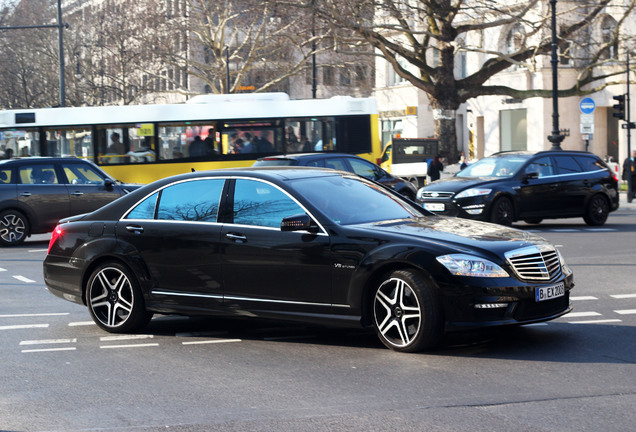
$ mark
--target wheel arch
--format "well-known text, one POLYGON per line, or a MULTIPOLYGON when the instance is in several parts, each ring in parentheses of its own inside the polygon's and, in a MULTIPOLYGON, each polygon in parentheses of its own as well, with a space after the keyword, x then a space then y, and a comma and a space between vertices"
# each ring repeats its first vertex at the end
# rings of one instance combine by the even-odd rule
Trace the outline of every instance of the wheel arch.
POLYGON ((499 199, 505 198, 509 200, 513 208, 513 212, 512 216, 514 221, 519 221, 519 207, 517 201, 518 201, 518 197, 511 193, 506 191, 496 191, 495 195, 488 205, 488 209, 487 213, 488 219, 486 220, 491 220, 492 216, 492 213, 494 209, 494 203, 495 205, 499 199))

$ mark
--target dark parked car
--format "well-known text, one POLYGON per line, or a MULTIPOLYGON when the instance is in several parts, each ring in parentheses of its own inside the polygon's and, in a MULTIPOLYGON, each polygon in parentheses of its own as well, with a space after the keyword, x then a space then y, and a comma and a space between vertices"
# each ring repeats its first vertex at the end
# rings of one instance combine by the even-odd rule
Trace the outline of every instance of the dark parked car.
POLYGON ((519 219, 530 223, 539 223, 544 219, 582 217, 588 225, 599 226, 605 223, 609 213, 619 208, 618 180, 600 158, 591 153, 570 151, 546 151, 538 153, 520 152, 501 152, 480 160, 464 169, 451 178, 434 182, 418 190, 417 200, 428 210, 440 214, 489 221, 507 226, 519 219))
POLYGON ((355 155, 340 153, 307 153, 303 154, 284 155, 265 157, 257 160, 252 166, 304 166, 328 168, 356 173, 361 176, 378 182, 393 189, 411 200, 415 200, 417 189, 412 183, 392 175, 375 164, 355 155))
POLYGON ((574 278, 556 248, 543 239, 530 233, 493 224, 435 216, 395 192, 353 174, 307 167, 266 167, 189 173, 161 180, 140 189, 92 213, 65 219, 54 231, 44 263, 44 281, 53 294, 86 306, 97 325, 108 332, 135 332, 146 325, 154 313, 193 315, 208 314, 286 319, 346 327, 375 327, 382 342, 393 350, 410 352, 433 347, 445 331, 495 325, 531 323, 553 319, 570 311, 569 296, 574 278))
POLYGON ((90 212, 139 187, 135 185, 121 185, 92 163, 78 158, 44 158, 34 157, 0 161, 0 245, 5 246, 17 245, 33 234, 51 232, 60 219, 73 215, 90 212))

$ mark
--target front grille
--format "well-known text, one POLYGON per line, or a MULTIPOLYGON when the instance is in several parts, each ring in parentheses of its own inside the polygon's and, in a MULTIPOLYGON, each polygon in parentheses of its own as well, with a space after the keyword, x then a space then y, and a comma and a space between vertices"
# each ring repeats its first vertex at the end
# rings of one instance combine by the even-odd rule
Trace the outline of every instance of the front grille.
POLYGON ((558 252, 551 246, 532 246, 507 252, 505 256, 520 279, 527 280, 548 281, 556 278, 560 276, 562 272, 558 252))
POLYGON ((448 198, 453 196, 455 194, 452 192, 447 192, 427 191, 421 191, 421 198, 448 198))

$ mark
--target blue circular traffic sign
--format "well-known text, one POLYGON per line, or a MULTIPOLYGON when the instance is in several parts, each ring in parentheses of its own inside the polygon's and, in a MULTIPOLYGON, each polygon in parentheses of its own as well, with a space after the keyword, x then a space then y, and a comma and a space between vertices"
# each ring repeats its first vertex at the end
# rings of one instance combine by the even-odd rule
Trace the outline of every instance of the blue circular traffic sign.
POLYGON ((590 114, 594 112, 595 108, 595 103, 593 99, 589 97, 588 97, 581 99, 580 106, 580 111, 584 114, 590 114))

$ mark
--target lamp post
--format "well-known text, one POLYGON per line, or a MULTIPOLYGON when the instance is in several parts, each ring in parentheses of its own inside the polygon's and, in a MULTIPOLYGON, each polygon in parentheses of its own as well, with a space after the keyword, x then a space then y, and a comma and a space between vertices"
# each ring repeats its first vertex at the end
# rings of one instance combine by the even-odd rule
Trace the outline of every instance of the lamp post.
POLYGON ((45 25, 15 26, 10 26, 0 27, 0 30, 30 29, 41 28, 58 28, 59 61, 59 107, 65 107, 65 91, 64 68, 64 60, 63 37, 63 29, 69 27, 69 23, 62 23, 62 17, 61 0, 57 0, 57 24, 45 25))
POLYGON ((230 73, 229 52, 229 46, 225 45, 226 65, 226 92, 227 94, 231 93, 230 84, 230 73))
POLYGON ((553 110, 552 116, 553 124, 552 134, 547 138, 552 144, 551 150, 562 150, 560 144, 563 140, 565 136, 560 133, 559 126, 558 97, 558 66, 557 43, 556 12, 556 6, 557 0, 550 0, 551 10, 551 22, 552 42, 551 46, 552 50, 551 62, 552 68, 552 88, 553 110))

